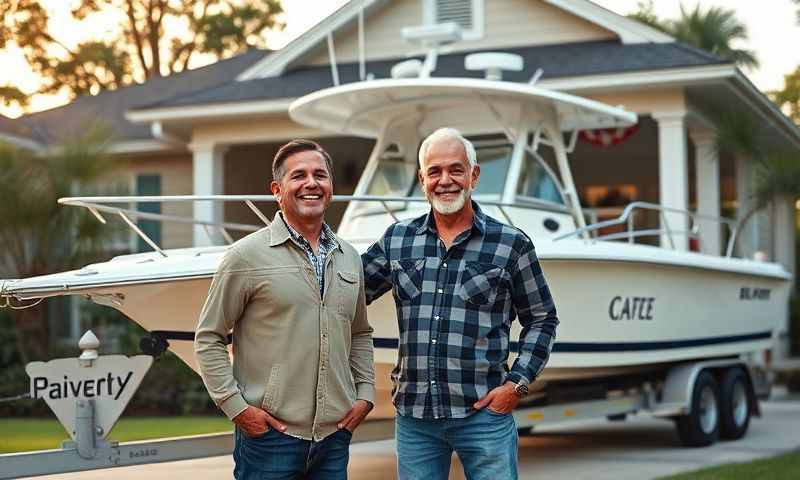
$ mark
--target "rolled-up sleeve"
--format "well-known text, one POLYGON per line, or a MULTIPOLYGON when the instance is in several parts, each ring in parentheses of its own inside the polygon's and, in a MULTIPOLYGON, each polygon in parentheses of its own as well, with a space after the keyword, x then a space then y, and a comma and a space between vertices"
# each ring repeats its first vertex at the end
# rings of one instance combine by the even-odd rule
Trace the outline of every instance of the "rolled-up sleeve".
POLYGON ((508 376, 509 381, 531 383, 540 373, 547 363, 556 335, 556 328, 559 323, 554 302, 531 241, 527 241, 517 260, 513 263, 512 280, 513 304, 522 327, 519 342, 518 356, 508 376))
POLYGON ((352 338, 351 342, 350 365, 356 388, 357 399, 366 400, 373 404, 375 403, 375 373, 374 369, 372 329, 368 321, 364 287, 364 275, 361 271, 359 285, 360 285, 356 308, 355 317, 352 322, 351 331, 352 338))
POLYGON ((246 273, 248 269, 241 257, 232 247, 226 254, 213 278, 207 299, 201 311, 195 335, 194 348, 202 379, 212 399, 228 418, 232 419, 248 407, 233 374, 233 370, 227 348, 228 333, 233 331, 245 308, 250 294, 250 276, 246 273))
POLYGON ((375 242, 361 257, 364 277, 364 287, 367 306, 392 288, 391 277, 391 268, 383 245, 385 240, 389 234, 388 230, 384 237, 375 242))

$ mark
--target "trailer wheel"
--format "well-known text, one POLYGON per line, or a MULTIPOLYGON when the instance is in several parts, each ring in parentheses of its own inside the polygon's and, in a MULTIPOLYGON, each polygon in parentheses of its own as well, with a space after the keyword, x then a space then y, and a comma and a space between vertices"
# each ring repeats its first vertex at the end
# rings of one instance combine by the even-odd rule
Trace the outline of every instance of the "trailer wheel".
POLYGON ((720 385, 720 437, 724 439, 735 440, 744 436, 748 428, 752 412, 752 408, 749 398, 749 383, 746 375, 742 368, 730 368, 724 373, 720 385))
POLYGON ((713 375, 706 371, 702 371, 697 377, 694 384, 691 398, 690 413, 676 418, 676 425, 679 438, 683 446, 696 447, 709 446, 715 442, 719 435, 720 420, 719 409, 719 387, 713 375))

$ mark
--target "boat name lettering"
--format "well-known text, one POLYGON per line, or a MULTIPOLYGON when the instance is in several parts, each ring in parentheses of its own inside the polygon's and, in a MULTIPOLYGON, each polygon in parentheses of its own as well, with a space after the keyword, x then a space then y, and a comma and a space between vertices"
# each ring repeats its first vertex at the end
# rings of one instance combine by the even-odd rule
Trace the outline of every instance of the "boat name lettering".
POLYGON ((616 296, 611 301, 609 307, 609 315, 612 320, 653 320, 654 307, 655 297, 630 297, 616 296))
POLYGON ((771 289, 764 288, 748 287, 740 287, 739 300, 770 300, 771 289))
POLYGON ((46 377, 34 377, 32 381, 34 398, 43 398, 47 395, 50 399, 79 398, 91 398, 105 396, 113 397, 115 401, 120 397, 133 375, 133 371, 128 371, 126 376, 113 376, 110 372, 103 378, 73 380, 64 375, 62 382, 52 382, 46 377))

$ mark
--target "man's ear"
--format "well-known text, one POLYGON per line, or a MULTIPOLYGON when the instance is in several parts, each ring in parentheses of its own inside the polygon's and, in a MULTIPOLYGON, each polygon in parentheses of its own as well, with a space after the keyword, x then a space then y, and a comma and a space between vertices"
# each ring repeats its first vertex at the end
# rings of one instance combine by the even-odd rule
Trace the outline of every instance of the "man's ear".
POLYGON ((471 176, 471 188, 474 190, 478 182, 480 174, 480 165, 476 164, 472 169, 471 176))
POLYGON ((280 188, 280 184, 276 181, 272 181, 270 184, 270 189, 273 195, 277 198, 278 202, 280 202, 280 195, 281 191, 280 188))
POLYGON ((424 194, 424 185, 425 187, 424 181, 424 177, 421 169, 419 169, 417 173, 418 175, 418 180, 420 184, 421 188, 424 194))

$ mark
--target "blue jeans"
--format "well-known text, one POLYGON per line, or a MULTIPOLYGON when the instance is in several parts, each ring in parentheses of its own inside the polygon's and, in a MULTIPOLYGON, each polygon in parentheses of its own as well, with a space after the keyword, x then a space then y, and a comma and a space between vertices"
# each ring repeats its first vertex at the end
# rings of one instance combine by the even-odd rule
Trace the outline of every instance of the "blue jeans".
POLYGON ((464 468, 467 480, 517 480, 517 453, 518 435, 515 422, 511 414, 497 414, 485 408, 465 418, 455 419, 423 420, 396 415, 396 431, 398 466, 398 480, 446 480, 449 474, 452 451, 456 452, 464 468))
POLYGON ((349 455, 349 448, 352 435, 348 430, 342 429, 326 437, 321 442, 314 442, 293 437, 279 432, 273 429, 258 437, 248 437, 237 428, 235 432, 235 443, 233 455, 235 463, 234 478, 240 480, 346 480, 349 455))

